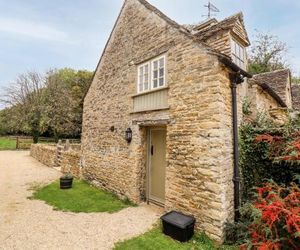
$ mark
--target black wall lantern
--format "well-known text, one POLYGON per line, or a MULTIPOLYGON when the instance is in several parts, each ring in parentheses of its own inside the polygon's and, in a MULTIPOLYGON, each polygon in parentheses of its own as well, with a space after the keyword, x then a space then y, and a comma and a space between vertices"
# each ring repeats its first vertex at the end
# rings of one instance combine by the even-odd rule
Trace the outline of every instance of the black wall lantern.
POLYGON ((132 132, 131 128, 127 128, 127 130, 125 132, 125 139, 129 144, 132 140, 132 132))

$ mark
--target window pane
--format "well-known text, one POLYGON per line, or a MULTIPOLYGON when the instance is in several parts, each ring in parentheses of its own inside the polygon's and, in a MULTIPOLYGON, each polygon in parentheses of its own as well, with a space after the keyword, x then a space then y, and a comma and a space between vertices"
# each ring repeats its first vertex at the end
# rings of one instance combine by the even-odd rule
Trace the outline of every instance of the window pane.
POLYGON ((145 82, 144 85, 144 90, 148 90, 149 88, 148 89, 149 85, 148 82, 145 82))
POLYGON ((143 75, 144 69, 143 67, 140 67, 140 75, 143 75))
POLYGON ((240 44, 232 39, 232 58, 233 62, 239 66, 239 67, 243 68, 245 67, 246 53, 245 47, 244 47, 240 44))
POLYGON ((149 66, 147 65, 149 64, 145 65, 145 73, 149 72, 148 71, 149 66))
POLYGON ((164 67, 164 58, 161 58, 159 61, 159 66, 160 68, 164 67))
POLYGON ((159 77, 163 77, 164 75, 164 68, 161 68, 159 71, 159 77))
POLYGON ((140 82, 139 87, 139 92, 143 91, 143 86, 140 82))
POLYGON ((163 86, 164 84, 164 78, 160 78, 159 81, 159 86, 163 86))
POLYGON ((158 78, 158 72, 159 71, 155 70, 153 72, 153 77, 154 79, 158 78))
POLYGON ((245 60, 245 48, 241 48, 241 58, 244 62, 245 60))
POLYGON ((158 84, 158 80, 156 79, 154 79, 153 82, 153 88, 157 88, 158 84))
POLYGON ((158 67, 158 61, 154 61, 153 66, 153 67, 155 71, 158 67))

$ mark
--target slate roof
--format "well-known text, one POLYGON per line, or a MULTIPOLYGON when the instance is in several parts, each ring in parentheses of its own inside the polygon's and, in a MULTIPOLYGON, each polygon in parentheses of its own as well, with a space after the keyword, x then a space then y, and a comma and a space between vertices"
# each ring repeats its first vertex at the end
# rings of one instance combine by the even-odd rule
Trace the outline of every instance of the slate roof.
POLYGON ((292 98, 293 108, 299 111, 300 111, 300 85, 298 84, 292 84, 292 98))
MULTIPOLYGON (((243 14, 240 12, 236 14, 231 16, 224 19, 219 22, 214 18, 201 23, 197 25, 185 25, 186 28, 195 33, 195 35, 201 39, 201 40, 205 40, 212 36, 213 35, 223 30, 228 30, 233 29, 236 24, 237 20, 238 22, 239 20, 246 31, 244 24, 243 18, 243 14), (205 27, 205 23, 210 24, 205 27)), ((250 43, 249 39, 246 33, 246 39, 248 43, 249 45, 250 43)))
POLYGON ((267 83, 258 81, 253 78, 251 80, 250 78, 248 82, 250 86, 256 84, 259 86, 267 93, 276 100, 278 104, 282 107, 287 107, 286 103, 283 100, 276 92, 275 90, 270 87, 267 83))
POLYGON ((286 87, 288 79, 290 75, 290 70, 288 69, 284 69, 280 70, 276 70, 276 71, 259 74, 253 76, 253 79, 261 84, 265 84, 269 85, 272 90, 276 92, 281 99, 286 103, 286 87))

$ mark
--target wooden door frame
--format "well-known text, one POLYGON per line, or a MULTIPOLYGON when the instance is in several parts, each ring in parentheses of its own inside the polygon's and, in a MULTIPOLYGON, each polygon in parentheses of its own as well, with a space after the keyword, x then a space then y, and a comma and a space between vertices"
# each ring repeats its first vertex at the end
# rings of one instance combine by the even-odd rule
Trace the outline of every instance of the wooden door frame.
POLYGON ((167 131, 167 127, 165 126, 153 126, 147 128, 147 162, 146 181, 146 199, 148 204, 151 203, 164 207, 165 203, 165 201, 160 201, 156 199, 156 200, 150 197, 151 185, 151 170, 150 172, 151 164, 151 131, 156 130, 162 130, 167 131))

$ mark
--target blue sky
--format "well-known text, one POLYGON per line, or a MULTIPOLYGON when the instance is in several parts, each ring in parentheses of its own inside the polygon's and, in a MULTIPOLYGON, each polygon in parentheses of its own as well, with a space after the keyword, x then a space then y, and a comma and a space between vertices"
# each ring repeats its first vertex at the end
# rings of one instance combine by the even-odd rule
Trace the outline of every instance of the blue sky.
MULTIPOLYGON (((16 74, 31 70, 44 71, 51 68, 72 67, 72 68, 94 70, 124 0, 68 0, 64 1, 58 0, 25 0, 0 0, 0 86, 6 85, 15 78, 16 74)), ((265 32, 269 32, 276 35, 290 46, 289 61, 295 73, 300 74, 300 0, 211 0, 221 11, 216 18, 220 19, 243 10, 246 26, 249 34, 252 38, 256 29, 265 32)), ((208 1, 200 0, 148 0, 154 5, 180 24, 189 23, 197 23, 205 18, 201 16, 207 12, 203 6, 208 1)))

